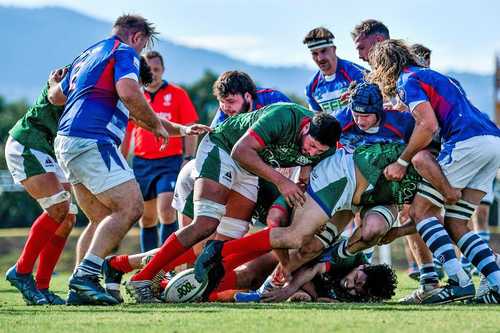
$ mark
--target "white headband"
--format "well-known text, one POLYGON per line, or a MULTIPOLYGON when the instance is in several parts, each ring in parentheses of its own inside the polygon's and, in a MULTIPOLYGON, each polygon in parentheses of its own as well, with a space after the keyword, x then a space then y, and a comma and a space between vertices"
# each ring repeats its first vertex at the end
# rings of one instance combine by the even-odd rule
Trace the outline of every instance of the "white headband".
POLYGON ((312 41, 306 44, 309 49, 310 50, 314 50, 320 48, 335 46, 333 39, 325 39, 312 41))

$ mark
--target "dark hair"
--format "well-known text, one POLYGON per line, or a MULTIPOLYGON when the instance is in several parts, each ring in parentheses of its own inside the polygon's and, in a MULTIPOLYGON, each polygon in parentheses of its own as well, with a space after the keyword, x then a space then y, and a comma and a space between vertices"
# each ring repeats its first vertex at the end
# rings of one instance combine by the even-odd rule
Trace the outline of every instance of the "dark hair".
POLYGON ((363 269, 364 273, 367 275, 367 279, 363 288, 367 291, 367 295, 372 302, 379 302, 385 300, 391 299, 395 294, 395 290, 397 286, 397 277, 393 269, 389 266, 385 264, 381 264, 377 265, 366 265, 363 269))
POLYGON ((146 61, 146 57, 142 56, 140 58, 140 81, 142 85, 146 86, 153 82, 153 76, 150 68, 146 61))
POLYGON ((146 59, 150 60, 154 58, 159 58, 161 64, 164 69, 164 61, 162 55, 157 51, 150 51, 146 53, 144 55, 146 59))
POLYGON ((360 24, 356 25, 351 33, 352 39, 354 40, 361 36, 369 36, 373 35, 378 34, 382 35, 385 39, 389 39, 390 37, 389 31, 387 27, 380 21, 373 19, 366 19, 368 20, 363 20, 360 24))
POLYGON ((256 99, 256 85, 247 73, 239 71, 233 70, 235 71, 227 71, 221 74, 218 78, 213 85, 213 93, 215 97, 219 99, 224 98, 230 95, 237 95, 235 94, 244 95, 245 93, 249 93, 253 99, 256 99))
POLYGON ((331 147, 335 147, 340 137, 341 131, 341 127, 339 122, 331 115, 325 112, 316 112, 311 121, 308 133, 311 136, 322 144, 331 147))
POLYGON ((317 27, 308 32, 306 36, 305 36, 303 40, 303 44, 307 44, 311 42, 316 41, 327 39, 334 39, 335 37, 331 31, 324 27, 317 27))
POLYGON ((421 44, 415 43, 417 44, 414 44, 409 47, 410 51, 416 55, 422 63, 421 65, 425 66, 425 62, 429 62, 430 60, 431 53, 432 51, 428 48, 424 46, 421 44))
POLYGON ((123 39, 127 39, 129 35, 134 34, 138 32, 142 32, 145 36, 149 38, 149 43, 147 44, 152 44, 157 38, 158 33, 155 28, 153 24, 143 17, 139 15, 128 14, 124 14, 116 19, 113 25, 113 33, 119 37, 123 39))

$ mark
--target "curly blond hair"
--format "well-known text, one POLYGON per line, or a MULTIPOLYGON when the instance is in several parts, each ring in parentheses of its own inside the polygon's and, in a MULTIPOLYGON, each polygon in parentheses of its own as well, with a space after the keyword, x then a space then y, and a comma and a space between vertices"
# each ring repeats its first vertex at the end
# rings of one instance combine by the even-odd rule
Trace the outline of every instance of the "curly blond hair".
POLYGON ((372 71, 368 76, 368 81, 377 84, 382 92, 385 98, 390 98, 396 96, 396 86, 398 78, 404 67, 413 66, 421 66, 415 54, 411 52, 407 44, 402 40, 389 39, 378 43, 373 47, 368 56, 372 71))

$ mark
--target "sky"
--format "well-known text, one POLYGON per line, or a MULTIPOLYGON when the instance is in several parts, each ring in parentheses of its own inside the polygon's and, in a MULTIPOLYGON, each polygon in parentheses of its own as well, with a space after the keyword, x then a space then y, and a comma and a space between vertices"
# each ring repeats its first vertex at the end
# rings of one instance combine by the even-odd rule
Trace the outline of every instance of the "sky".
POLYGON ((79 11, 88 15, 109 21, 124 13, 139 13, 154 22, 163 37, 185 45, 215 50, 248 62, 261 65, 304 65, 314 68, 309 53, 302 43, 303 36, 314 27, 324 26, 331 30, 336 37, 337 53, 340 57, 360 63, 350 35, 353 27, 363 19, 374 18, 382 21, 388 26, 392 38, 400 38, 412 43, 420 43, 432 49, 432 66, 443 71, 468 71, 486 74, 494 71, 494 53, 500 51, 500 1, 490 0, 467 1, 463 0, 415 0, 411 1, 383 0, 374 1, 364 0, 353 1, 319 0, 312 1, 286 0, 166 0, 162 1, 144 0, 140 1, 124 0, 87 0, 83 1, 65 0, 0 0, 0 5, 8 5, 28 7, 51 6, 61 6, 79 11))

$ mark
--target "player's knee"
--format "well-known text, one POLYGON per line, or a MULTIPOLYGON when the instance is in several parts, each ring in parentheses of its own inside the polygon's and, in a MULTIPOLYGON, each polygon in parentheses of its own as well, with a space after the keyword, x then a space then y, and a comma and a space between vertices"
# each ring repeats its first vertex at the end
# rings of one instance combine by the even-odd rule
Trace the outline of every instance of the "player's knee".
POLYGON ((57 193, 47 197, 36 199, 40 205, 48 214, 48 215, 59 223, 62 223, 68 214, 70 210, 71 194, 67 191, 64 190, 57 193))
POLYGON ((142 216, 144 212, 144 205, 142 200, 136 200, 132 202, 131 202, 125 212, 124 212, 126 216, 125 219, 131 224, 132 224, 139 220, 142 216))
POLYGON ((167 208, 169 209, 162 209, 159 213, 160 220, 165 223, 169 223, 175 221, 176 219, 176 210, 171 207, 167 208))
POLYGON ((373 245, 377 243, 378 241, 384 234, 387 230, 387 228, 377 225, 371 225, 369 226, 363 226, 362 229, 362 233, 361 235, 363 242, 373 245))
POLYGON ((73 228, 76 223, 76 216, 73 214, 68 214, 62 223, 60 227, 61 230, 60 231, 66 235, 70 235, 69 234, 73 228))
POLYGON ((50 217, 57 221, 59 223, 63 223, 68 215, 69 211, 70 205, 69 201, 65 201, 54 205, 49 207, 45 209, 50 217))
POLYGON ((192 230, 190 230, 196 237, 196 238, 201 240, 202 239, 206 238, 213 234, 216 231, 219 224, 213 221, 207 219, 201 218, 196 218, 192 224, 191 223, 190 228, 192 225, 192 230))
POLYGON ((423 168, 425 168, 425 166, 429 160, 429 159, 433 158, 432 154, 428 151, 426 150, 422 150, 417 153, 411 160, 411 162, 414 167, 417 171, 423 168))

